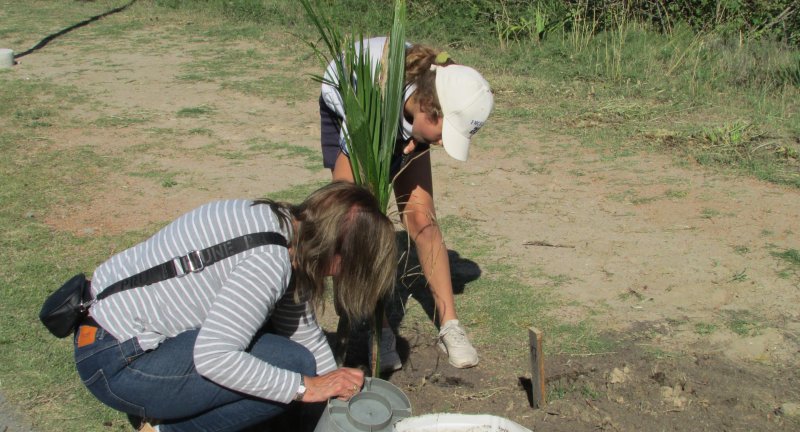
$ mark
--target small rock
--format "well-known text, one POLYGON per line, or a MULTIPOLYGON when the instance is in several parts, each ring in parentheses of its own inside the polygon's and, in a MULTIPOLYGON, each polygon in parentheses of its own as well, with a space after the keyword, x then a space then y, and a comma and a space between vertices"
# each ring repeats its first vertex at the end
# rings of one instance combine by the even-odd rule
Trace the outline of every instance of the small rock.
POLYGON ((623 383, 627 380, 626 372, 618 368, 614 368, 609 374, 608 383, 615 384, 623 383))
POLYGON ((800 403, 794 403, 788 402, 781 405, 779 409, 779 414, 789 417, 800 417, 800 403))
POLYGON ((668 400, 672 399, 674 395, 674 392, 672 387, 667 386, 664 386, 660 387, 660 393, 663 399, 668 400))
POLYGON ((624 404, 625 401, 624 398, 625 397, 619 396, 615 399, 616 402, 620 404, 624 404))
POLYGON ((25 213, 25 218, 31 219, 35 217, 35 213, 33 211, 29 211, 25 213))
POLYGON ((650 377, 652 379, 662 386, 666 384, 666 374, 663 372, 659 371, 655 371, 650 377))

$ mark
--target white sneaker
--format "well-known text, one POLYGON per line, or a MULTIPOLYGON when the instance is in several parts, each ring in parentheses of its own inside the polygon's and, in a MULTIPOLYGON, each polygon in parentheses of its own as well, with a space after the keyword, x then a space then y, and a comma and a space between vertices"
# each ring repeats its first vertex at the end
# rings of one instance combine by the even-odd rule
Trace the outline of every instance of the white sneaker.
POLYGON ((450 364, 458 368, 469 368, 477 365, 479 361, 477 352, 470 342, 463 327, 461 327, 458 320, 449 320, 440 327, 438 346, 442 351, 448 355, 450 364))
POLYGON ((380 368, 381 372, 393 372, 402 369, 402 362, 396 348, 396 338, 391 328, 382 328, 380 344, 380 368))

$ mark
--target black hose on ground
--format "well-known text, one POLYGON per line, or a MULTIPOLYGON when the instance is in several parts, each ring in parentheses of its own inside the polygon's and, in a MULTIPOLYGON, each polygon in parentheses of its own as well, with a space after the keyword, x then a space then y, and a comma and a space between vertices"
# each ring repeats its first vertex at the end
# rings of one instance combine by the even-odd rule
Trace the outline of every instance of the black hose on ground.
POLYGON ((25 56, 41 49, 53 40, 71 31, 89 24, 102 18, 125 10, 138 0, 131 0, 130 2, 122 6, 115 8, 103 13, 89 18, 57 32, 49 35, 44 38, 33 47, 21 53, 15 55, 14 58, 17 59, 25 56))

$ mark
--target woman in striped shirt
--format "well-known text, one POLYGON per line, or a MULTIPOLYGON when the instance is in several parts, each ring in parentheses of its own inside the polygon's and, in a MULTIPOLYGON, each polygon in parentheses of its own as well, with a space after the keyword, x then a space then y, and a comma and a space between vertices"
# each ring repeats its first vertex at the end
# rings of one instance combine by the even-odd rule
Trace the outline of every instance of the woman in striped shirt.
POLYGON ((316 320, 315 311, 324 302, 325 276, 333 276, 333 295, 353 323, 372 314, 376 302, 392 288, 397 255, 393 225, 380 211, 372 193, 361 187, 346 183, 333 183, 311 194, 302 204, 295 206, 268 201, 230 200, 210 203, 181 216, 147 240, 110 258, 95 269, 90 290, 95 297, 106 287, 171 259, 252 233, 277 232, 288 238, 288 248, 273 244, 259 246, 228 257, 195 272, 108 296, 92 305, 89 318, 79 327, 75 337, 75 358, 82 381, 100 401, 131 416, 159 420, 159 426, 143 425, 148 430, 175 431, 237 431, 266 421, 287 410, 293 401, 322 402, 333 397, 348 399, 362 387, 364 376, 359 369, 338 368, 324 334, 316 320))

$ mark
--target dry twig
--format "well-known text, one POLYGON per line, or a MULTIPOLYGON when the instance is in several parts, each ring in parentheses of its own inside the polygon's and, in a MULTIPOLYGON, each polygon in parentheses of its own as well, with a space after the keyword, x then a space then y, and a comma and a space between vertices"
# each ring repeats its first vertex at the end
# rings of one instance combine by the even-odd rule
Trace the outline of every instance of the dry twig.
POLYGON ((453 394, 459 398, 465 400, 483 400, 488 399, 503 391, 512 389, 509 387, 497 387, 499 388, 489 389, 475 393, 465 393, 461 394, 457 392, 453 394))
POLYGON ((554 244, 544 241, 540 241, 536 240, 538 241, 527 241, 522 244, 525 246, 538 246, 545 247, 566 248, 575 248, 575 246, 568 245, 554 244))

